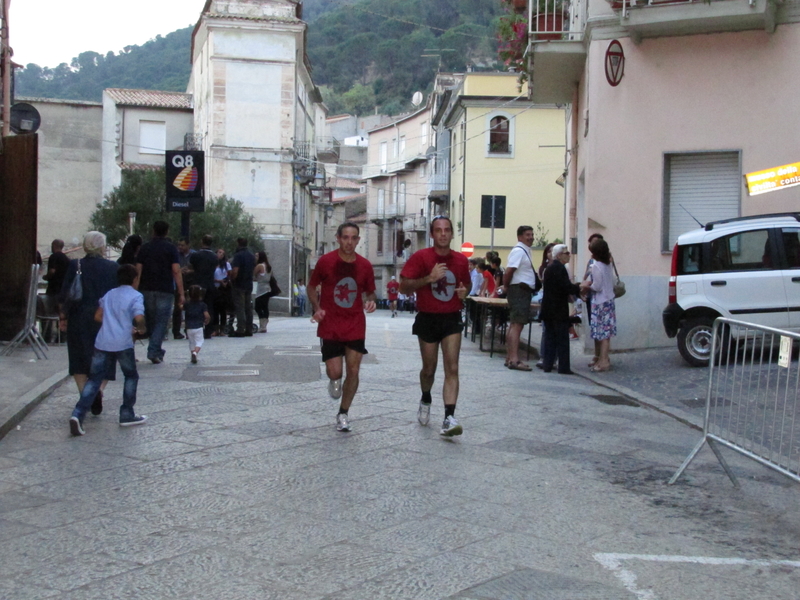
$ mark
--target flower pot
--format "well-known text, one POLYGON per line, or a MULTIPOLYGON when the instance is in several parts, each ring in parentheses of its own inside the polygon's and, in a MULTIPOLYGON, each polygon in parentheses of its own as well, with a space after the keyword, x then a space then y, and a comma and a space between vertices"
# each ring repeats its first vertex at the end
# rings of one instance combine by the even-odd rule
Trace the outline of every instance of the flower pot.
POLYGON ((553 13, 549 14, 540 14, 536 16, 537 32, 533 34, 534 39, 539 40, 561 40, 564 32, 563 23, 563 15, 560 13, 553 13))
POLYGON ((512 0, 512 5, 516 13, 521 14, 527 10, 527 6, 528 0, 512 0))

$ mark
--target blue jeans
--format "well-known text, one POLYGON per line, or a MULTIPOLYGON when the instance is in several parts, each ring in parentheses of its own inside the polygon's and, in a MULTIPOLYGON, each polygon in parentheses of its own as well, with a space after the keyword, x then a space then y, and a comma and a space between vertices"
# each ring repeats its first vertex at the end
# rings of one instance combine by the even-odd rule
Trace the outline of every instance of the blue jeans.
POLYGON ((147 350, 147 358, 151 360, 155 358, 163 359, 165 352, 162 348, 163 340, 171 321, 175 297, 173 293, 150 291, 144 291, 145 318, 147 330, 149 335, 149 342, 147 350))
POLYGON ((82 423, 86 413, 91 406, 107 373, 115 371, 117 361, 124 375, 123 401, 120 411, 120 420, 133 418, 139 376, 136 367, 135 353, 133 347, 119 352, 108 352, 95 349, 92 359, 89 378, 71 416, 77 417, 82 423))

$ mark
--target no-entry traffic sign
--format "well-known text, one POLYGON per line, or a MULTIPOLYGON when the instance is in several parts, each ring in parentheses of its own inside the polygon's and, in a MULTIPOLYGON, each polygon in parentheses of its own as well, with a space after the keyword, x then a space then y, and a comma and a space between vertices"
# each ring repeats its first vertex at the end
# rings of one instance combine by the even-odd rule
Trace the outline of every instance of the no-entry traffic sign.
POLYGON ((461 251, 467 258, 471 257, 474 253, 474 246, 472 243, 466 242, 462 244, 461 251))

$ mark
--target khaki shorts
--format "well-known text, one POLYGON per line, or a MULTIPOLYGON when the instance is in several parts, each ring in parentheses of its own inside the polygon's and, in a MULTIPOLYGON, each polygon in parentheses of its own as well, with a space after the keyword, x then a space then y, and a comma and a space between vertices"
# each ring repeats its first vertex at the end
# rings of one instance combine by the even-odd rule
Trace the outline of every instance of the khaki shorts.
POLYGON ((507 294, 507 299, 509 307, 509 319, 511 323, 526 324, 530 322, 530 307, 532 295, 531 291, 523 290, 518 284, 513 284, 508 287, 507 294))

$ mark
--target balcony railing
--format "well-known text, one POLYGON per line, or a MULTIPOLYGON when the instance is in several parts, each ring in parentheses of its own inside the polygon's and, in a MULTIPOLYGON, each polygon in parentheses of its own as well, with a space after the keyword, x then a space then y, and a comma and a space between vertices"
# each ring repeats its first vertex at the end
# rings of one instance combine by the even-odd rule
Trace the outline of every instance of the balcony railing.
POLYGON ((529 38, 532 43, 551 41, 579 41, 583 39, 586 20, 588 0, 575 0, 568 2, 561 0, 541 0, 529 3, 529 38))
POLYGON ((491 154, 512 154, 512 145, 506 142, 504 143, 498 143, 496 142, 488 144, 488 152, 491 154))

